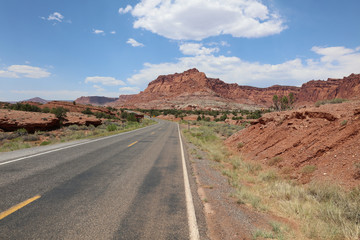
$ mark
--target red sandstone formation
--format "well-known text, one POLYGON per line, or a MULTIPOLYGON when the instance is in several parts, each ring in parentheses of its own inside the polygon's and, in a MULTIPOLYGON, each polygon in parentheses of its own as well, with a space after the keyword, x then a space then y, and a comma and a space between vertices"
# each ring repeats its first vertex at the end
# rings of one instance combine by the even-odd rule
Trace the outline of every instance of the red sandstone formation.
POLYGON ((187 109, 227 109, 255 107, 269 107, 273 105, 273 95, 283 96, 293 92, 297 105, 313 103, 319 100, 338 98, 347 98, 352 99, 360 96, 360 74, 357 75, 353 74, 343 79, 330 79, 326 81, 311 81, 302 85, 302 87, 282 86, 277 85, 266 88, 260 88, 245 86, 240 86, 236 84, 228 84, 218 79, 207 78, 205 73, 200 72, 196 69, 192 69, 182 73, 178 73, 167 75, 161 75, 155 80, 149 83, 148 87, 141 93, 134 95, 122 95, 118 101, 112 103, 112 105, 131 108, 162 109, 168 108, 187 109))
MULTIPOLYGON (((0 128, 4 131, 15 131, 19 129, 23 128, 32 133, 36 131, 47 131, 56 129, 60 127, 60 122, 54 114, 48 113, 29 112, 19 111, 4 109, 0 109, 0 128)), ((63 122, 63 126, 74 125, 92 125, 97 126, 102 124, 102 120, 98 119, 94 116, 89 116, 85 114, 73 112, 68 112, 63 122)))
POLYGON ((285 174, 290 174, 290 177, 300 179, 303 183, 313 180, 326 180, 341 184, 348 187, 355 186, 360 183, 360 101, 345 102, 347 103, 323 105, 318 108, 314 107, 290 111, 268 113, 248 127, 240 131, 232 136, 227 140, 227 144, 234 149, 241 152, 246 159, 250 159, 262 162, 269 165, 274 165, 279 168, 285 174), (305 171, 306 166, 311 166, 314 172, 305 171))
POLYGON ((80 113, 73 112, 69 112, 66 114, 66 118, 63 123, 64 126, 75 125, 79 125, 79 126, 83 125, 87 125, 87 126, 91 125, 98 126, 102 124, 102 120, 95 117, 96 116, 91 116, 80 113))
POLYGON ((109 110, 107 108, 101 107, 97 107, 89 105, 77 104, 72 103, 74 102, 55 101, 53 101, 46 104, 41 105, 37 105, 41 108, 43 108, 47 107, 50 109, 60 107, 62 107, 70 111, 71 112, 76 112, 80 113, 88 108, 93 112, 102 112, 106 114, 110 114, 113 115, 113 113, 109 110))
POLYGON ((51 130, 55 129, 59 127, 59 119, 56 118, 54 114, 46 113, 29 112, 10 110, 4 109, 0 109, 0 129, 7 131, 14 131, 23 128, 30 132, 34 132, 38 130, 44 131, 51 130))

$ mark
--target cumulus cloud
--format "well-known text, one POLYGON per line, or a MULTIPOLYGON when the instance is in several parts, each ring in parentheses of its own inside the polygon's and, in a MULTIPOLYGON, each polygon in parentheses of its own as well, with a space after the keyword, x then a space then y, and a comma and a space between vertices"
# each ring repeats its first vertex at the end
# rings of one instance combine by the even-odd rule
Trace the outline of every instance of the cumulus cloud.
POLYGON ((0 70, 0 77, 9 78, 45 78, 50 76, 52 74, 47 71, 47 70, 37 67, 35 67, 27 65, 11 65, 5 70, 0 70))
POLYGON ((103 30, 97 29, 93 29, 93 33, 96 34, 103 34, 104 35, 105 34, 103 30))
POLYGON ((132 6, 128 5, 124 8, 119 8, 119 13, 121 14, 125 14, 129 12, 133 9, 132 6))
POLYGON ((50 14, 47 19, 47 20, 51 21, 55 21, 62 22, 64 18, 64 17, 61 13, 57 12, 53 12, 55 13, 50 14))
POLYGON ((100 92, 104 92, 106 90, 104 88, 98 85, 93 85, 93 86, 96 90, 96 91, 100 92))
POLYGON ((313 79, 341 78, 352 73, 359 73, 360 59, 360 49, 351 49, 344 47, 312 47, 312 50, 319 55, 316 59, 304 59, 297 58, 277 64, 266 64, 262 63, 245 61, 237 57, 206 55, 198 55, 180 58, 175 62, 170 62, 157 64, 145 63, 144 68, 132 76, 127 80, 130 84, 144 88, 152 80, 156 79, 157 76, 167 74, 184 71, 195 67, 206 73, 208 77, 219 78, 229 83, 237 83, 243 85, 249 85, 261 87, 266 87, 277 84, 286 85, 294 85, 299 86, 303 83, 313 79))
POLYGON ((99 83, 106 86, 112 86, 125 85, 125 83, 123 81, 115 79, 114 77, 107 77, 99 76, 96 76, 92 77, 88 77, 85 79, 85 83, 99 83))
POLYGON ((185 44, 181 44, 179 49, 180 49, 181 52, 186 55, 208 55, 219 51, 219 48, 209 48, 203 47, 203 45, 199 43, 183 43, 185 44))
POLYGON ((129 44, 133 47, 142 47, 145 45, 143 44, 138 42, 134 39, 133 38, 129 38, 127 42, 125 42, 129 44))
POLYGON ((164 0, 158 0, 154 1, 148 0, 141 0, 138 4, 133 7, 129 6, 119 9, 119 13, 124 14, 130 11, 135 20, 133 26, 136 28, 142 28, 170 39, 179 40, 201 40, 212 36, 216 36, 224 34, 229 34, 234 37, 257 38, 277 34, 286 29, 284 22, 281 17, 269 10, 270 9, 258 0, 176 0, 172 1, 164 0))
POLYGON ((123 88, 119 88, 119 92, 122 94, 135 94, 140 92, 140 89, 137 87, 121 87, 123 88))

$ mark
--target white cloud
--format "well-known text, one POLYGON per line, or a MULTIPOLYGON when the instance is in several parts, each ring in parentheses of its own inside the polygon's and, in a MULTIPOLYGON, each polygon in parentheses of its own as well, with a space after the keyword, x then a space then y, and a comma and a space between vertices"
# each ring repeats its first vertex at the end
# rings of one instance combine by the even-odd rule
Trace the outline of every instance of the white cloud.
POLYGON ((121 14, 125 14, 129 12, 133 9, 132 6, 128 5, 127 4, 126 8, 119 8, 119 13, 121 14))
POLYGON ((122 94, 135 94, 140 92, 140 89, 137 87, 121 87, 123 88, 119 88, 119 92, 122 94))
POLYGON ((129 38, 127 42, 125 43, 127 43, 134 47, 142 47, 145 45, 143 44, 138 42, 134 39, 133 38, 129 38))
POLYGON ((229 34, 235 37, 255 38, 278 34, 286 28, 282 19, 276 14, 272 12, 263 4, 258 0, 175 0, 171 1, 167 0, 141 0, 138 4, 133 7, 128 5, 125 9, 120 8, 119 13, 123 14, 129 12, 135 17, 134 28, 142 28, 170 39, 179 40, 201 40, 208 37, 229 34))
POLYGON ((9 78, 45 78, 50 76, 52 74, 47 71, 47 70, 37 67, 35 67, 27 65, 12 65, 7 68, 7 70, 0 70, 0 77, 9 78))
POLYGON ((155 79, 160 75, 169 74, 177 72, 181 72, 195 67, 206 73, 208 77, 219 78, 228 83, 237 83, 243 85, 250 85, 254 86, 265 87, 277 84, 301 86, 299 85, 313 79, 341 78, 352 73, 359 73, 360 59, 360 50, 350 49, 343 47, 313 47, 312 49, 315 53, 319 54, 319 58, 313 59, 303 59, 297 58, 277 64, 267 64, 245 61, 237 57, 218 56, 210 55, 199 55, 179 58, 177 62, 169 63, 171 62, 157 64, 145 63, 144 68, 127 80, 130 84, 144 88, 150 81, 155 79), (336 61, 333 59, 336 55, 336 61))
POLYGON ((96 91, 100 92, 104 92, 106 90, 104 88, 98 85, 93 85, 93 86, 96 90, 96 91))
POLYGON ((55 13, 50 14, 47 19, 47 20, 51 21, 55 21, 62 22, 64 18, 64 17, 61 13, 57 12, 53 12, 55 13))
POLYGON ((179 49, 180 49, 181 52, 186 55, 208 55, 219 51, 219 48, 207 48, 202 46, 204 45, 197 43, 183 43, 185 44, 181 44, 179 49))
POLYGON ((12 72, 4 70, 0 70, 0 78, 19 78, 19 76, 14 72, 12 72))
POLYGON ((88 77, 85 79, 85 83, 99 83, 106 86, 113 86, 122 85, 126 85, 123 81, 115 79, 114 77, 109 77, 95 76, 93 77, 88 77))
POLYGON ((103 34, 104 35, 105 34, 103 30, 95 29, 93 29, 93 33, 96 34, 103 34))
POLYGON ((110 34, 116 34, 116 31, 111 31, 110 34))

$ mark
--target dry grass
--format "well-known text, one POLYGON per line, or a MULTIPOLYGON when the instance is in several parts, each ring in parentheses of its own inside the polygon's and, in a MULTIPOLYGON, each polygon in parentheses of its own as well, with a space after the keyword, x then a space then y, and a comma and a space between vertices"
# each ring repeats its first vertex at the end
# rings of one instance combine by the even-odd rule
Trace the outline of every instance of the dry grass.
MULTIPOLYGON (((289 239, 349 239, 358 240, 360 237, 360 187, 349 192, 334 186, 315 183, 304 186, 292 181, 281 178, 277 173, 275 169, 271 170, 264 168, 259 164, 251 161, 245 161, 239 156, 234 156, 230 154, 224 146, 222 140, 214 132, 210 126, 201 126, 190 131, 183 131, 186 138, 204 151, 207 152, 211 160, 221 163, 221 171, 228 179, 229 184, 234 187, 234 191, 231 195, 236 198, 237 204, 244 204, 257 210, 267 212, 299 222, 301 232, 294 237, 294 232, 288 228, 282 228, 281 234, 275 232, 279 229, 274 225, 273 231, 269 232, 258 231, 254 233, 253 238, 256 239, 260 238, 289 239)), ((310 174, 316 170, 316 166, 308 165, 301 170, 305 174, 310 174)), ((275 165, 282 161, 282 159, 271 159, 269 165, 275 165)))

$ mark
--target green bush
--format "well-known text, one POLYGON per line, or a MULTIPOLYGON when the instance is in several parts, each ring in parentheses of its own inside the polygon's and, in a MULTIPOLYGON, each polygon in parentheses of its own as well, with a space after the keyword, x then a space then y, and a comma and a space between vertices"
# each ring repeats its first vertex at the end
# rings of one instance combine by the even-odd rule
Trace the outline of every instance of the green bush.
POLYGON ((50 108, 48 107, 44 107, 42 110, 43 113, 50 113, 50 108))
POLYGON ((48 141, 44 141, 39 145, 42 146, 48 145, 52 142, 48 141))
POLYGON ((67 112, 68 112, 68 110, 62 107, 56 107, 58 108, 53 108, 51 109, 51 113, 53 113, 57 118, 61 120, 65 118, 63 117, 65 117, 67 112))
POLYGON ((95 114, 89 109, 91 108, 86 108, 87 109, 81 112, 84 114, 91 115, 95 114))
POLYGON ((126 119, 128 120, 126 121, 132 122, 136 122, 137 120, 134 113, 130 113, 128 114, 126 119))
POLYGON ((107 131, 111 132, 112 131, 116 131, 117 130, 117 126, 115 124, 111 124, 106 127, 107 131))
POLYGON ((15 133, 21 136, 24 136, 28 134, 27 130, 23 128, 16 130, 15 133))
POLYGON ((17 104, 13 104, 9 106, 9 109, 21 111, 36 112, 41 112, 41 109, 37 106, 28 104, 27 102, 26 104, 20 103, 15 103, 17 104))

